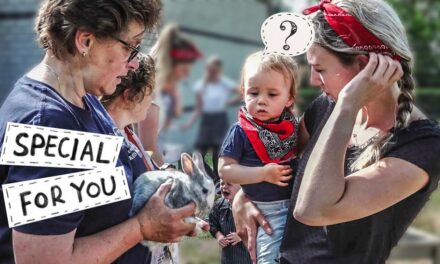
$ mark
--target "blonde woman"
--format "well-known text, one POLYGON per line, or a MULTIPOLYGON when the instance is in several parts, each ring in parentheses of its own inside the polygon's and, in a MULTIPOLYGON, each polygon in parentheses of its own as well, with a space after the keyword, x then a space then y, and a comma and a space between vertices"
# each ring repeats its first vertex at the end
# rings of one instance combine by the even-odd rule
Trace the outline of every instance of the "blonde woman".
POLYGON ((178 89, 179 82, 187 78, 189 75, 194 62, 202 56, 202 55, 192 40, 185 36, 176 25, 170 24, 163 29, 156 44, 152 49, 151 54, 155 61, 157 70, 156 81, 156 91, 154 101, 149 113, 146 119, 139 123, 139 135, 145 149, 153 152, 152 156, 158 165, 163 165, 163 150, 160 142, 158 144, 158 136, 170 126, 172 119, 180 116, 182 112, 181 99, 178 89))
MULTIPOLYGON (((280 263, 385 263, 390 253, 437 186, 440 174, 440 129, 437 122, 429 119, 414 104, 414 84, 411 67, 413 59, 402 24, 395 12, 388 4, 380 0, 342 0, 333 2, 326 0, 305 10, 305 14, 313 14, 316 33, 315 42, 307 53, 307 58, 311 68, 311 84, 323 90, 323 95, 314 101, 305 113, 301 126, 308 136, 309 141, 298 167, 290 203, 290 211, 281 248, 280 263)), ((255 259, 255 222, 259 223, 267 232, 271 231, 265 219, 243 195, 237 195, 233 208, 238 230, 255 259)))

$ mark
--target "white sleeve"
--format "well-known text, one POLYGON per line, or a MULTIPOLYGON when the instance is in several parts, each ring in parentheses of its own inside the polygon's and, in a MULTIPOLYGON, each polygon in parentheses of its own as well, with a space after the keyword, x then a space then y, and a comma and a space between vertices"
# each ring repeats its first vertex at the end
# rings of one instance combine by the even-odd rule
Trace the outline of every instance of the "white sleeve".
POLYGON ((198 80, 195 84, 193 88, 193 92, 196 94, 201 92, 202 90, 203 82, 202 80, 198 80))
POLYGON ((225 87, 229 90, 231 91, 235 89, 237 87, 237 83, 233 81, 227 77, 223 76, 222 78, 222 82, 225 87))

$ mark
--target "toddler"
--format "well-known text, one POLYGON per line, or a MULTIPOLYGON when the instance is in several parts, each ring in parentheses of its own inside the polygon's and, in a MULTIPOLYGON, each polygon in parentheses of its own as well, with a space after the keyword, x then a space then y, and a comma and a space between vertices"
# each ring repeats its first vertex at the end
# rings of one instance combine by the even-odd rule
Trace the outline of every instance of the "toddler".
POLYGON ((287 216, 289 201, 292 189, 292 168, 296 160, 299 122, 292 112, 296 96, 298 77, 298 66, 294 59, 288 56, 273 54, 264 55, 260 51, 249 56, 246 60, 242 70, 240 87, 246 105, 240 109, 238 122, 231 127, 223 143, 219 156, 219 176, 227 182, 241 184, 243 190, 262 212, 272 227, 273 234, 268 236, 260 226, 258 230, 257 239, 257 263, 274 263, 279 261, 279 250, 287 216))

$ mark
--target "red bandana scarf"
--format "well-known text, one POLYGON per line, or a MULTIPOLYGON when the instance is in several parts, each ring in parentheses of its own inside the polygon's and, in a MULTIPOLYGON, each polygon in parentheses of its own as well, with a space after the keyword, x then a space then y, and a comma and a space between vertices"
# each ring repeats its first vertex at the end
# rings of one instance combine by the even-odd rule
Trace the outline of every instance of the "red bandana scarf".
POLYGON ((241 107, 239 114, 239 123, 257 154, 261 161, 266 164, 269 163, 281 163, 294 158, 297 152, 297 133, 298 135, 297 121, 290 111, 285 110, 278 121, 267 123, 254 118, 248 113, 245 107, 241 107))
POLYGON ((356 18, 339 7, 331 3, 331 0, 322 0, 319 4, 309 7, 303 11, 303 15, 309 15, 321 9, 324 13, 325 18, 330 26, 348 46, 362 51, 380 53, 390 55, 394 60, 400 61, 401 57, 395 53, 392 49, 387 46, 378 38, 364 27, 356 18))

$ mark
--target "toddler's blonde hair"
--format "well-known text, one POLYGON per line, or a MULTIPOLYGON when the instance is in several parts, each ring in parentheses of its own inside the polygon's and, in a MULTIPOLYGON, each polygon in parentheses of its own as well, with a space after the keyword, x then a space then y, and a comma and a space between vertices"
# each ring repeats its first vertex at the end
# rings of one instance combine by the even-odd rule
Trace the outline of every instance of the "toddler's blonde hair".
MULTIPOLYGON (((249 67, 257 67, 257 71, 262 71, 273 70, 283 75, 286 82, 290 82, 289 93, 292 97, 295 103, 299 81, 299 68, 297 63, 294 58, 286 55, 272 54, 264 54, 261 50, 250 55, 246 58, 245 62, 241 71, 240 88, 241 93, 244 97, 244 86, 246 71, 249 67)), ((289 108, 293 111, 294 104, 289 108)))

